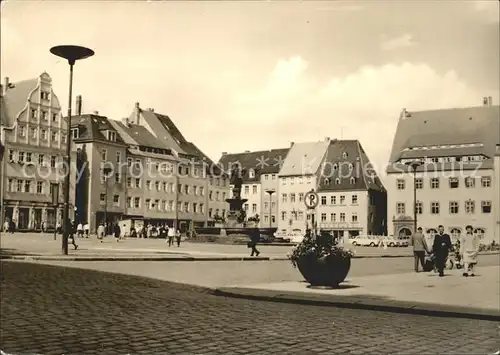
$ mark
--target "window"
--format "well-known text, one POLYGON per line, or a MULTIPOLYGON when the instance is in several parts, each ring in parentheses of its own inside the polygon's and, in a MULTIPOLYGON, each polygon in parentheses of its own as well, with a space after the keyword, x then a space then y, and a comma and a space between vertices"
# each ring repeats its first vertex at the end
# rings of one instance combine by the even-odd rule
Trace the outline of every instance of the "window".
POLYGON ((116 183, 120 183, 121 181, 121 175, 118 171, 116 174, 115 172, 115 181, 116 183))
POLYGON ((41 114, 41 116, 43 120, 47 120, 47 111, 43 111, 42 109, 41 114))
POLYGON ((473 214, 475 211, 475 201, 469 200, 465 202, 465 212, 468 214, 473 214))
POLYGON ((193 210, 192 208, 193 213, 197 213, 197 203, 193 203, 192 206, 193 210))
POLYGON ((421 178, 416 178, 415 181, 415 188, 418 189, 423 189, 423 179, 421 178))
POLYGON ((294 197, 296 197, 295 193, 291 193, 290 196, 290 201, 291 203, 295 203, 296 198, 294 197))
MULTIPOLYGON (((276 217, 275 215, 271 215, 271 222, 274 223, 276 222, 276 217)), ((299 212, 299 217, 302 217, 302 212, 299 212)))
POLYGON ((24 126, 18 126, 18 133, 20 137, 25 137, 26 135, 26 127, 24 126))
POLYGON ((449 213, 452 214, 458 214, 459 210, 459 203, 456 201, 451 201, 449 204, 449 213))
POLYGON ((268 202, 264 202, 264 210, 267 211, 269 207, 269 203, 268 202))
POLYGON ((275 180, 276 178, 276 174, 272 174, 272 180, 275 180))
POLYGON ((49 92, 43 91, 41 91, 41 99, 44 100, 49 100, 49 92))
POLYGON ((131 197, 127 197, 126 201, 126 205, 128 208, 132 208, 133 206, 132 202, 132 198, 131 197))
POLYGON ((159 191, 161 190, 160 186, 160 182, 159 181, 155 181, 155 188, 158 192, 159 191))
POLYGON ((440 212, 440 206, 439 202, 431 202, 431 214, 439 214, 440 212))
POLYGON ((31 127, 31 137, 35 139, 37 138, 37 128, 35 127, 31 127))
POLYGON ((61 134, 61 141, 62 143, 66 143, 67 139, 66 136, 67 138, 66 134, 62 133, 61 134))
POLYGON ((26 154, 22 151, 18 152, 18 162, 24 162, 25 155, 23 154, 26 154))
POLYGON ((101 193, 100 196, 100 202, 105 202, 106 198, 106 194, 105 193, 101 193))
POLYGON ((43 194, 43 182, 39 182, 41 181, 37 182, 36 190, 37 194, 43 194))
POLYGON ((347 152, 343 152, 342 157, 343 159, 347 159, 348 156, 347 152))
POLYGON ((17 190, 15 191, 22 192, 23 190, 23 180, 17 180, 17 190))
POLYGON ((186 212, 190 212, 189 202, 185 202, 184 205, 184 211, 186 212))
POLYGON ((132 178, 128 177, 127 180, 127 188, 132 188, 132 178))
POLYGON ((321 205, 325 205, 327 204, 327 200, 326 196, 321 196, 321 205))
MULTIPOLYGON (((173 200, 169 200, 168 203, 168 211, 173 211, 174 207, 174 202, 173 200)), ((200 204, 200 207, 203 208, 203 204, 200 204)))
POLYGON ((56 122, 57 120, 57 115, 58 114, 54 113, 52 115, 52 122, 56 122))
POLYGON ((491 213, 491 208, 492 204, 491 201, 481 201, 481 207, 482 213, 491 213))
POLYGON ((56 156, 51 156, 50 159, 50 166, 51 168, 55 168, 56 164, 56 156))
POLYGON ((52 131, 51 134, 51 140, 53 141, 57 141, 57 132, 52 131))
POLYGON ((75 128, 71 129, 72 138, 74 139, 78 139, 79 137, 79 130, 78 128, 75 128))
POLYGON ((244 187, 244 194, 247 195, 249 194, 249 186, 247 185, 245 186, 244 187))
POLYGON ((140 208, 140 197, 135 197, 134 200, 134 207, 136 208, 140 208))
POLYGON ((112 141, 116 141, 116 132, 111 131, 107 131, 107 136, 108 140, 112 141))
POLYGON ((132 162, 133 162, 132 158, 127 158, 127 166, 130 167, 132 166, 132 162))
POLYGON ((264 180, 268 180, 269 176, 270 175, 266 174, 264 176, 264 180))
POLYGON ((336 185, 340 185, 340 179, 338 178, 336 178, 335 183, 336 185))
POLYGON ((400 190, 404 190, 405 188, 405 180, 401 179, 397 179, 396 183, 397 185, 397 189, 400 190))
POLYGON ((249 206, 247 202, 245 205, 244 203, 244 209, 247 213, 248 212, 249 206))
POLYGON ((353 213, 351 219, 352 217, 352 223, 357 223, 358 221, 358 217, 356 213, 353 213))
POLYGON ((433 189, 438 189, 440 185, 439 180, 439 178, 431 178, 430 181, 430 188, 433 189))
POLYGON ((47 140, 47 130, 45 129, 41 129, 41 139, 43 140, 47 140))
POLYGON ((252 204, 252 212, 255 213, 257 212, 257 204, 252 204))
POLYGON ((304 199, 304 193, 299 193, 298 197, 299 195, 299 202, 302 202, 304 199))
POLYGON ((135 186, 136 188, 140 188, 141 186, 141 182, 140 178, 135 178, 135 186))
POLYGON ((271 209, 275 209, 276 207, 276 203, 277 202, 273 201, 271 203, 271 209))
POLYGON ((404 215, 406 211, 405 207, 405 203, 403 202, 397 202, 396 205, 396 213, 399 215, 404 215))
POLYGON ((255 171, 252 169, 250 169, 249 172, 249 176, 250 178, 254 178, 255 176, 255 171))
POLYGON ((326 222, 326 213, 321 213, 321 222, 326 222))
POLYGON ((119 206, 119 195, 114 195, 113 198, 113 203, 115 206, 119 206))
POLYGON ((452 188, 458 188, 459 186, 459 179, 455 177, 451 177, 450 179, 449 177, 449 187, 452 188))
POLYGON ((26 162, 32 162, 32 154, 31 152, 27 152, 26 155, 26 162))
POLYGON ((282 202, 285 203, 287 202, 287 194, 283 193, 282 196, 282 202))
POLYGON ((119 163, 121 162, 121 152, 116 152, 116 162, 119 163))
POLYGON ((356 195, 352 195, 352 204, 357 204, 358 202, 358 196, 356 195))
POLYGON ((253 194, 257 194, 257 187, 258 186, 254 185, 252 187, 252 192, 253 194))
POLYGON ((31 109, 31 117, 34 121, 35 120, 37 119, 37 110, 35 109, 31 109))
POLYGON ((340 204, 344 204, 345 202, 345 197, 346 196, 342 195, 340 197, 340 204))
POLYGON ((329 178, 325 178, 324 181, 324 183, 325 185, 329 185, 330 183, 330 179, 329 178))
POLYGON ((269 219, 267 214, 266 216, 265 214, 264 219, 264 223, 268 223, 268 219, 269 219))
POLYGON ((468 188, 474 188, 475 186, 475 178, 473 177, 466 177, 464 180, 465 187, 468 188))
POLYGON ((345 213, 340 213, 340 222, 345 222, 346 217, 345 213))
POLYGON ((146 188, 149 190, 153 189, 152 188, 152 184, 151 180, 147 180, 146 183, 146 188))
POLYGON ((330 200, 330 204, 335 205, 336 203, 336 196, 331 196, 330 200))
POLYGON ((481 178, 481 186, 484 187, 491 187, 491 177, 489 176, 484 176, 482 177, 481 178))
MULTIPOLYGON (((199 190, 200 196, 204 196, 204 187, 200 187, 199 190)), ((173 187, 172 185, 172 191, 170 192, 173 192, 173 187)))
POLYGON ((336 213, 332 213, 331 212, 330 217, 331 222, 336 222, 336 213))
POLYGON ((422 214, 423 212, 423 203, 420 201, 418 201, 417 200, 415 208, 416 207, 417 214, 422 214))
POLYGON ((283 222, 286 218, 286 213, 287 212, 283 211, 281 213, 281 219, 283 222))
POLYGON ((163 182, 162 185, 162 190, 166 192, 168 192, 167 183, 168 182, 163 182))
POLYGON ((350 184, 355 184, 356 180, 354 177, 351 177, 350 180, 350 184))
POLYGON ((107 151, 106 149, 102 149, 100 153, 101 153, 101 159, 102 161, 106 161, 107 159, 107 151))

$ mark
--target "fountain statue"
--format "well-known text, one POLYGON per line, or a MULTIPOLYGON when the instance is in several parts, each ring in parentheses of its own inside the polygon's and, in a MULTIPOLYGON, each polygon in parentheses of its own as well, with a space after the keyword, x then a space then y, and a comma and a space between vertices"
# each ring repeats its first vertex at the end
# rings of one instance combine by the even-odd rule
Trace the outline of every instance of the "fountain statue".
POLYGON ((239 227, 243 226, 246 216, 245 212, 243 208, 243 204, 249 200, 245 199, 241 199, 241 189, 243 180, 242 177, 246 171, 245 169, 241 169, 238 165, 232 168, 230 178, 230 182, 233 186, 233 194, 232 198, 225 199, 229 206, 229 210, 227 216, 227 221, 226 226, 232 228, 239 227))

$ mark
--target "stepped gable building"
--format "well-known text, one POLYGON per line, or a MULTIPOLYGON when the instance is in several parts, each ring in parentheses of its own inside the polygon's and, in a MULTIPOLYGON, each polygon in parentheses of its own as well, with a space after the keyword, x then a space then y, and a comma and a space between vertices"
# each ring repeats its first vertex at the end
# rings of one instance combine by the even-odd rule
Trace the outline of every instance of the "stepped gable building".
POLYGON ((313 189, 317 191, 318 184, 322 173, 322 164, 330 143, 330 138, 326 137, 324 141, 297 143, 293 143, 278 175, 279 179, 278 185, 279 199, 279 213, 278 228, 280 233, 298 233, 302 236, 304 235, 310 215, 305 205, 304 200, 305 194, 313 189))
MULTIPOLYGON (((45 72, 35 78, 17 82, 10 82, 9 77, 5 79, 0 91, 1 136, 5 150, 0 170, 1 174, 0 183, 1 204, 0 222, 14 221, 17 229, 22 231, 40 230, 44 221, 49 228, 62 220, 62 208, 53 209, 51 193, 53 184, 59 184, 59 201, 63 202, 63 189, 64 171, 63 158, 65 154, 67 121, 62 118, 60 103, 52 88, 52 78, 45 72)), ((70 180, 70 217, 73 218, 74 203, 75 179, 70 180)), ((72 176, 76 176, 75 164, 71 165, 72 176)), ((75 161, 76 153, 74 149, 71 159, 75 161)))
POLYGON ((208 226, 214 224, 214 216, 218 214, 224 214, 227 209, 225 198, 229 193, 229 181, 227 175, 218 169, 215 165, 196 145, 185 138, 169 116, 157 113, 152 109, 142 109, 139 103, 136 103, 134 109, 128 119, 129 123, 143 126, 154 136, 173 152, 179 159, 177 170, 180 188, 179 195, 183 197, 182 212, 189 208, 186 216, 188 217, 192 210, 196 207, 196 217, 191 220, 193 226, 208 226), (206 216, 201 219, 200 214, 206 216))
POLYGON ((327 148, 317 189, 320 201, 317 210, 317 220, 319 228, 328 232, 337 237, 347 239, 361 234, 376 235, 386 235, 387 195, 385 188, 382 183, 363 148, 358 140, 332 140, 327 148))
POLYGON ((418 225, 431 235, 436 232, 437 226, 443 224, 453 239, 457 239, 468 224, 474 225, 475 230, 485 242, 494 238, 495 222, 499 217, 494 215, 492 207, 495 196, 494 183, 495 170, 494 163, 495 147, 500 141, 500 133, 499 106, 492 105, 492 98, 483 98, 483 105, 476 107, 445 109, 414 112, 403 110, 400 116, 394 140, 387 174, 388 204, 388 216, 391 221, 390 232, 396 234, 413 234, 413 175, 408 164, 416 161, 422 164, 417 170, 416 177, 417 201, 416 205, 418 225))
POLYGON ((127 174, 126 168, 127 146, 122 137, 107 117, 100 115, 96 112, 92 114, 81 114, 81 96, 77 96, 77 115, 72 118, 72 138, 77 148, 77 168, 76 213, 75 219, 78 223, 87 224, 88 222, 91 231, 96 231, 98 225, 106 221, 108 225, 121 219, 126 212, 125 200, 127 195, 127 188, 125 181, 127 174))
MULTIPOLYGON (((269 227, 277 228, 278 205, 279 193, 278 174, 290 148, 276 149, 229 154, 224 151, 219 161, 219 166, 229 173, 234 165, 239 165, 243 170, 242 178, 243 182, 241 194, 243 198, 248 199, 244 206, 247 215, 247 219, 258 216, 259 220, 259 226, 264 228, 269 227)), ((232 190, 230 194, 232 198, 232 190)))

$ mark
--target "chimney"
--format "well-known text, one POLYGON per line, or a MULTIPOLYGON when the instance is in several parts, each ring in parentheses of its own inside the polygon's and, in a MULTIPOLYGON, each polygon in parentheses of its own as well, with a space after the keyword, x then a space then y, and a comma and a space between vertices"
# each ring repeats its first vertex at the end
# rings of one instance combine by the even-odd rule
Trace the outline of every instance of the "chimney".
POLYGON ((488 100, 489 102, 488 98, 489 97, 483 97, 483 106, 488 106, 488 100))
POLYGON ((81 115, 82 113, 82 97, 81 95, 77 95, 76 98, 76 111, 77 115, 81 115))
POLYGON ((135 105, 135 111, 134 109, 135 117, 135 121, 134 123, 138 125, 139 125, 140 117, 140 106, 139 102, 136 102, 135 105))
POLYGON ((96 110, 94 111, 93 112, 94 115, 99 115, 99 111, 96 110))
POLYGON ((293 140, 290 144, 290 147, 293 147, 294 143, 293 140))
POLYGON ((245 150, 245 153, 250 153, 250 150, 245 150))
POLYGON ((5 77, 4 80, 4 87, 5 93, 9 88, 9 83, 10 85, 9 78, 10 77, 5 77))
POLYGON ((490 95, 488 98, 488 106, 492 106, 493 102, 492 104, 492 98, 490 95))
POLYGON ((330 141, 330 137, 325 137, 325 142, 329 142, 330 141))
POLYGON ((227 152, 222 152, 223 157, 225 155, 227 155, 227 152))
POLYGON ((148 111, 153 112, 154 112, 154 108, 148 108, 148 111))

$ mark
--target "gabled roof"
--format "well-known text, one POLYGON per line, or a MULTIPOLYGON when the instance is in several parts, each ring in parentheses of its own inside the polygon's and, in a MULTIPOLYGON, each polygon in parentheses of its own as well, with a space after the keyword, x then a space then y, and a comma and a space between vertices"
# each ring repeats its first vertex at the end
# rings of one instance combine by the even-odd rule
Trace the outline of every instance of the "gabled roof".
POLYGON ((335 191, 364 190, 373 190, 385 192, 385 188, 375 172, 371 163, 358 140, 332 140, 327 150, 324 161, 322 165, 322 172, 318 187, 318 192, 335 191))
MULTIPOLYGON (((495 151, 495 144, 500 143, 500 113, 499 106, 481 106, 477 107, 444 109, 414 112, 408 112, 400 117, 393 143, 390 159, 390 163, 396 162, 408 153, 403 153, 405 149, 425 146, 456 145, 472 143, 481 143, 485 146, 481 154, 491 158, 495 151)), ((468 151, 457 147, 452 156, 468 155, 468 151)), ((436 156, 437 151, 422 150, 421 157, 430 156, 436 156)), ((389 163, 388 172, 393 170, 392 164, 389 163)))
POLYGON ((130 145, 135 145, 152 148, 167 150, 168 148, 159 140, 154 136, 144 127, 139 125, 133 124, 126 125, 119 121, 113 120, 112 119, 111 123, 120 134, 123 138, 124 142, 130 145))
POLYGON ((330 140, 325 140, 325 141, 294 143, 290 149, 279 173, 279 177, 290 176, 298 176, 315 174, 317 173, 330 144, 330 140))
MULTIPOLYGON (((152 129, 154 134, 159 141, 163 142, 163 145, 169 148, 174 149, 177 153, 182 154, 190 154, 182 148, 181 142, 178 139, 180 133, 176 127, 172 132, 166 123, 168 116, 158 114, 151 110, 145 110, 139 108, 141 114, 144 119, 152 129), (175 132, 177 136, 173 136, 175 132)), ((173 125, 170 119, 167 120, 173 125)))
POLYGON ((71 128, 78 128, 78 138, 74 139, 76 142, 93 141, 110 142, 104 133, 108 131, 117 133, 116 136, 116 141, 111 143, 126 144, 120 134, 110 122, 107 117, 91 114, 83 114, 85 115, 73 116, 71 122, 71 128))
POLYGON ((244 182, 259 182, 262 174, 278 174, 290 148, 285 148, 283 149, 275 149, 251 152, 249 151, 243 153, 229 154, 223 154, 219 161, 219 165, 227 172, 231 170, 231 166, 239 164, 241 168, 246 169, 242 177, 244 182), (249 169, 253 169, 255 174, 253 178, 249 174, 249 169))
POLYGON ((13 83, 7 88, 3 88, 7 90, 3 96, 3 100, 2 105, 5 111, 3 119, 3 124, 6 126, 12 126, 20 112, 26 107, 28 98, 31 92, 38 86, 39 77, 31 79, 25 80, 13 83))

